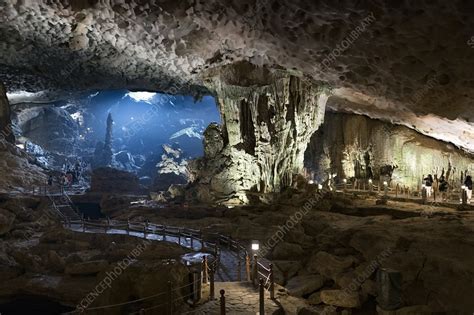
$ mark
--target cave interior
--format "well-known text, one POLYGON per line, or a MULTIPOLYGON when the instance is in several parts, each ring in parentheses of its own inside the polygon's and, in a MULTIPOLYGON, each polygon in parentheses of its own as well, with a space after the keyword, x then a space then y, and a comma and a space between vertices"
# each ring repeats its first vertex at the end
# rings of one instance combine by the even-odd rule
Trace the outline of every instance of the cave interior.
POLYGON ((464 0, 410 1, 369 0, 365 1, 243 0, 196 1, 84 0, 2 0, 0 10, 0 314, 346 314, 474 314, 474 203, 471 199, 474 170, 474 2, 464 0))

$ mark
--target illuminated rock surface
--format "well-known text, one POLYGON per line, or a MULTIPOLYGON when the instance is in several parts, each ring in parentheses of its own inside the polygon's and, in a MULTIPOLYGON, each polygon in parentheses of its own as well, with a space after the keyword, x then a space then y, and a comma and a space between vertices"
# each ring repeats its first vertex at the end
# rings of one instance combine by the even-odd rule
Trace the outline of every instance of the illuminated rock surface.
POLYGON ((307 169, 315 171, 315 179, 320 182, 327 180, 329 174, 338 174, 339 178, 357 178, 366 183, 368 178, 385 180, 383 176, 390 168, 394 166, 391 183, 393 188, 397 183, 408 186, 412 189, 417 189, 421 183, 423 175, 431 174, 440 176, 444 167, 450 186, 457 188, 461 182, 461 172, 472 172, 474 168, 474 157, 455 147, 451 144, 441 142, 420 134, 406 127, 394 125, 360 115, 335 113, 330 112, 326 114, 324 125, 313 136, 308 146, 305 162, 307 169))
POLYGON ((46 91, 46 97, 86 89, 125 88, 148 90, 191 90, 195 95, 206 89, 196 87, 214 70, 223 65, 243 60, 284 70, 296 70, 316 80, 328 82, 335 90, 336 101, 332 106, 359 112, 362 108, 366 114, 399 122, 474 151, 471 131, 462 135, 462 131, 472 127, 473 114, 470 107, 474 94, 471 70, 474 65, 474 54, 472 48, 472 3, 465 1, 422 3, 394 3, 387 1, 335 3, 331 1, 306 2, 258 1, 244 1, 230 0, 218 2, 201 1, 193 2, 181 1, 141 2, 132 0, 113 3, 100 1, 22 2, 8 0, 1 3, 0 27, 2 64, 0 71, 0 80, 5 82, 9 92, 30 91, 46 91), (436 121, 448 132, 451 125, 457 132, 438 133, 427 128, 427 121, 436 121), (190 84, 172 85, 181 80, 190 84), (457 126, 451 123, 457 119, 457 126), (433 116, 416 117, 428 114, 433 116))

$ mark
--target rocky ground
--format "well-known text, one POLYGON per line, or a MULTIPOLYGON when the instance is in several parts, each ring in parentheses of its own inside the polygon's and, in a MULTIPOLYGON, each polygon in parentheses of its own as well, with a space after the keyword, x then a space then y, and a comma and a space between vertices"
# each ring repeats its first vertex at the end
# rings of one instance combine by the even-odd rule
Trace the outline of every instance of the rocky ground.
POLYGON ((112 216, 137 220, 148 220, 173 225, 190 226, 212 232, 221 232, 248 243, 256 238, 262 245, 275 245, 265 254, 276 265, 276 281, 286 287, 286 293, 281 293, 281 302, 288 313, 315 314, 323 310, 328 314, 344 313, 363 314, 375 314, 376 285, 374 272, 378 268, 392 268, 402 273, 403 311, 419 314, 435 312, 445 312, 449 314, 462 314, 474 311, 474 303, 471 297, 474 287, 473 256, 474 242, 469 236, 474 230, 474 213, 448 208, 390 201, 385 205, 376 205, 375 199, 352 199, 333 196, 327 197, 307 208, 291 199, 272 206, 265 205, 229 208, 194 206, 187 208, 180 206, 161 208, 146 206, 135 206, 124 211, 117 211, 112 216))
MULTIPOLYGON (((147 297, 166 290, 166 284, 168 280, 177 287, 188 282, 188 270, 180 261, 180 257, 187 251, 177 245, 164 242, 152 242, 125 235, 112 235, 79 233, 66 230, 52 220, 45 210, 47 203, 35 198, 12 198, 2 195, 0 206, 0 310, 4 311, 5 304, 24 296, 42 297, 52 301, 58 301, 63 305, 69 306, 71 310, 77 307, 93 307, 123 302, 147 297)), ((137 304, 132 308, 126 305, 107 310, 107 314, 120 314, 137 310, 137 304)), ((166 294, 144 302, 138 307, 147 307, 165 302, 166 294)), ((175 297, 179 305, 179 296, 188 293, 177 289, 175 297)))
POLYGON ((47 184, 47 177, 44 172, 44 169, 37 164, 33 158, 18 148, 16 146, 1 139, 0 142, 0 174, 2 174, 0 178, 0 192, 30 192, 34 186, 35 187, 43 186, 47 184))

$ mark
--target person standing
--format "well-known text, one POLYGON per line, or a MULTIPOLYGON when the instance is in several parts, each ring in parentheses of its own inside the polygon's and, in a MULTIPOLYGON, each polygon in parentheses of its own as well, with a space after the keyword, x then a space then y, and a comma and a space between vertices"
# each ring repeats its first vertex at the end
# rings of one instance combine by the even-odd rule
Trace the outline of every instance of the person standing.
POLYGON ((467 203, 471 203, 470 202, 472 195, 472 179, 470 175, 468 175, 465 180, 464 182, 465 188, 467 195, 467 203))
POLYGON ((425 186, 428 198, 431 197, 432 191, 433 182, 433 178, 431 174, 428 174, 427 177, 424 178, 425 186))

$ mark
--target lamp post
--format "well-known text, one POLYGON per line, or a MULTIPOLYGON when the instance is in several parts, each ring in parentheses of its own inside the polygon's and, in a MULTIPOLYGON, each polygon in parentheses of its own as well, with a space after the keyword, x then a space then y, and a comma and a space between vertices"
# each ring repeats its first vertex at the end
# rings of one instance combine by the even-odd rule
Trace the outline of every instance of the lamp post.
POLYGON ((369 179, 368 182, 369 187, 369 191, 372 191, 373 190, 373 186, 372 183, 373 183, 372 179, 369 179))
POLYGON ((385 181, 383 182, 384 188, 384 197, 387 198, 388 192, 388 185, 387 181, 385 181))
POLYGON ((256 286, 257 282, 258 272, 258 263, 257 259, 258 259, 257 253, 259 249, 259 243, 257 240, 253 240, 251 244, 251 249, 253 253, 252 279, 251 279, 254 286, 256 286))

